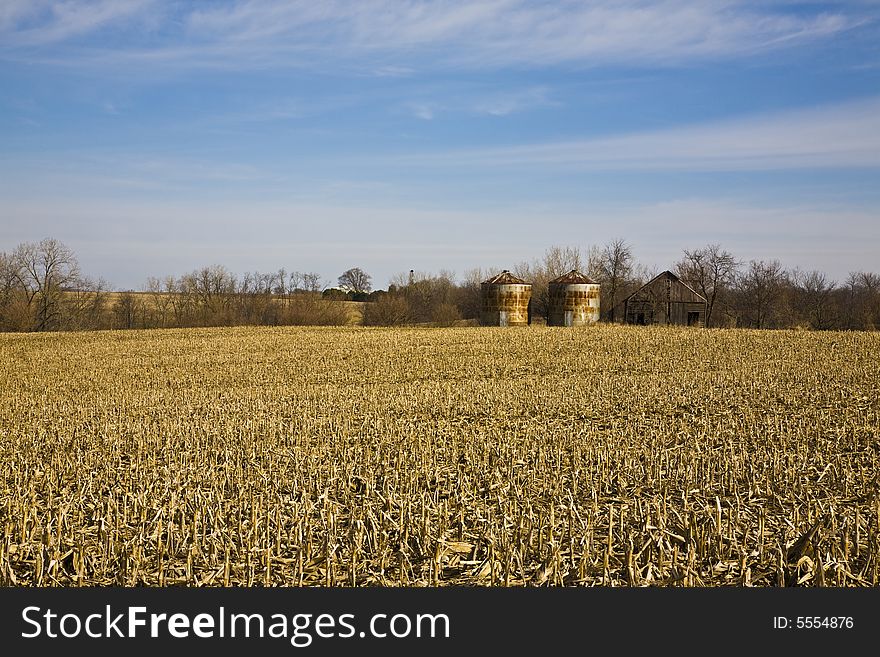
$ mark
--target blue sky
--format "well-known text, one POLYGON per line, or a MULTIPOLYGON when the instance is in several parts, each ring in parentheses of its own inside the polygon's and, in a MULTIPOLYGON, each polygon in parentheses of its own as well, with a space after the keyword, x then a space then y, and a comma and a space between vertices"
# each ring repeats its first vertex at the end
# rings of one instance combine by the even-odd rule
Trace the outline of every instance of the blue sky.
POLYGON ((631 243, 639 263, 661 270, 672 266, 683 250, 718 241, 743 260, 777 258, 790 268, 822 269, 840 282, 850 270, 880 271, 880 2, 641 1, 551 2, 517 0, 306 2, 286 1, 0 0, 0 251, 51 235, 75 249, 86 272, 119 288, 140 288, 149 276, 181 273, 216 262, 238 272, 279 269, 320 272, 329 283, 348 267, 361 266, 381 288, 398 271, 508 267, 539 256, 551 245, 589 246, 622 237, 631 243))

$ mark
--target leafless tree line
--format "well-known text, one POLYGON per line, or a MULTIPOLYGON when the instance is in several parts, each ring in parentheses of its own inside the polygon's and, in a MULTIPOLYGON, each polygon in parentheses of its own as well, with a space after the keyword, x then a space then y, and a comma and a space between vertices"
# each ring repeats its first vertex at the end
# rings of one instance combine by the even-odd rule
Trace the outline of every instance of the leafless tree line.
POLYGON ((318 273, 287 272, 284 268, 270 274, 254 272, 238 276, 219 265, 199 269, 178 277, 150 278, 143 291, 110 292, 106 283, 83 277, 75 254, 58 240, 47 238, 38 243, 23 243, 9 253, 0 253, 0 331, 49 331, 60 330, 157 328, 254 324, 265 325, 341 325, 349 322, 351 311, 343 304, 333 303, 322 298, 323 281, 318 273))
MULTIPOLYGON (((549 281, 573 270, 578 270, 601 283, 601 306, 607 309, 603 316, 606 321, 614 321, 621 315, 616 308, 625 296, 635 290, 654 273, 635 264, 630 247, 624 240, 615 240, 602 247, 594 246, 585 250, 570 246, 554 246, 547 250, 542 257, 531 262, 521 262, 512 268, 512 273, 532 285, 532 310, 534 318, 546 320, 549 310, 549 281)), ((436 276, 422 272, 412 272, 394 277, 386 295, 365 310, 364 321, 368 324, 390 325, 412 323, 431 323, 437 325, 452 325, 462 320, 479 318, 481 282, 497 274, 501 269, 469 269, 457 283, 454 273, 445 271, 436 276)))
MULTIPOLYGON (((328 289, 318 273, 281 270, 273 273, 254 272, 236 275, 219 265, 199 269, 178 277, 150 278, 142 291, 110 292, 106 282, 85 277, 73 252, 59 241, 48 238, 36 243, 22 243, 9 253, 0 253, 0 331, 41 331, 113 328, 122 329, 238 325, 340 325, 350 323, 351 309, 334 299, 364 299, 363 323, 369 325, 429 324, 447 327, 479 317, 481 282, 501 271, 497 269, 471 269, 459 278, 451 271, 432 273, 411 271, 394 276, 386 290, 371 291, 371 277, 359 268, 348 269, 338 279, 347 292, 328 289)), ((870 272, 854 271, 840 284, 819 271, 786 270, 778 260, 743 262, 716 243, 685 251, 672 271, 707 299, 707 326, 715 327, 788 328, 859 330, 880 329, 880 276, 870 272)), ((630 244, 617 238, 599 247, 553 246, 540 258, 514 266, 513 273, 532 284, 533 316, 539 322, 548 315, 548 281, 572 270, 581 271, 600 283, 603 321, 623 321, 622 301, 659 272, 637 264, 630 244)))
POLYGON ((348 322, 349 312, 344 306, 321 299, 323 284, 319 274, 312 272, 289 272, 283 268, 273 273, 250 272, 238 277, 219 264, 197 270, 179 277, 149 278, 143 294, 122 293, 113 307, 118 328, 247 325, 341 325, 348 322), (131 317, 140 318, 133 327, 127 323, 131 317))
POLYGON ((483 273, 479 270, 469 271, 461 282, 457 281, 454 273, 445 270, 436 275, 425 272, 410 271, 392 277, 387 290, 364 308, 363 321, 365 325, 382 325, 386 326, 429 323, 439 326, 452 326, 467 318, 477 317, 479 313, 479 286, 483 273))
MULTIPOLYGON (((880 275, 868 272, 852 272, 841 285, 819 271, 786 270, 779 261, 751 260, 746 264, 716 243, 702 247, 684 250, 682 258, 671 268, 679 277, 707 299, 707 326, 718 327, 834 329, 849 330, 877 330, 880 326, 880 275)), ((583 272, 601 285, 602 320, 609 322, 623 321, 623 301, 660 272, 636 263, 632 248, 624 239, 615 239, 601 246, 596 245, 583 249, 571 246, 555 246, 547 249, 541 258, 517 264, 511 272, 531 284, 533 317, 546 320, 549 309, 549 281, 572 270, 583 272)), ((467 272, 457 283, 452 272, 442 272, 438 275, 413 272, 396 276, 385 295, 365 312, 365 323, 385 325, 416 323, 453 324, 463 319, 474 319, 479 316, 480 282, 501 271, 476 269, 467 272)))
POLYGON ((47 238, 37 243, 22 243, 10 253, 0 252, 0 331, 43 331, 97 328, 96 319, 100 312, 105 296, 106 283, 86 278, 81 272, 76 258, 72 251, 59 241, 47 238))
POLYGON ((756 328, 802 328, 818 330, 877 330, 880 326, 880 276, 872 272, 854 271, 840 284, 818 270, 786 270, 778 260, 752 260, 745 264, 715 243, 702 248, 684 251, 684 256, 676 266, 677 274, 708 300, 707 321, 708 326, 734 326, 756 328))

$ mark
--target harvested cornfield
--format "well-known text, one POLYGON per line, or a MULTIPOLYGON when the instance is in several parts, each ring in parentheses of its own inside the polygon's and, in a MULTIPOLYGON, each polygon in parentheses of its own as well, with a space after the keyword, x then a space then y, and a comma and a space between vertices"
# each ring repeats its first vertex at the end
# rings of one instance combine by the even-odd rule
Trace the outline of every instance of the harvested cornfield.
POLYGON ((659 327, 598 326, 571 330, 300 328, 238 328, 0 336, 0 584, 24 586, 316 585, 819 586, 876 586, 880 569, 880 334, 711 330, 659 327))

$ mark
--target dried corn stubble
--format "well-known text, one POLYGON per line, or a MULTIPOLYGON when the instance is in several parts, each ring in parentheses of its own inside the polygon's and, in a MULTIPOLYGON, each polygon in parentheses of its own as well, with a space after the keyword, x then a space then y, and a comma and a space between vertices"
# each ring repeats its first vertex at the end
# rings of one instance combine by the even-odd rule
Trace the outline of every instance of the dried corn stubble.
POLYGON ((585 329, 301 329, 243 328, 0 336, 0 584, 56 586, 381 585, 633 586, 798 585, 876 586, 880 553, 880 498, 877 481, 880 428, 880 338, 877 334, 725 331, 598 326, 585 329))

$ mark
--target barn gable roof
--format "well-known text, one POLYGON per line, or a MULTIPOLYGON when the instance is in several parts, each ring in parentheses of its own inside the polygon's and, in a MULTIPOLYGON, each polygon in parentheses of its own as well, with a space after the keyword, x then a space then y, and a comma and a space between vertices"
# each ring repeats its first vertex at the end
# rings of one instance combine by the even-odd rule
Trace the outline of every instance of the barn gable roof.
POLYGON ((678 302, 687 302, 706 303, 707 301, 701 294, 696 291, 672 272, 669 270, 662 272, 625 299, 625 301, 636 300, 634 301, 655 299, 659 296, 665 296, 665 289, 658 289, 665 281, 669 281, 676 289, 671 295, 671 301, 678 302))

